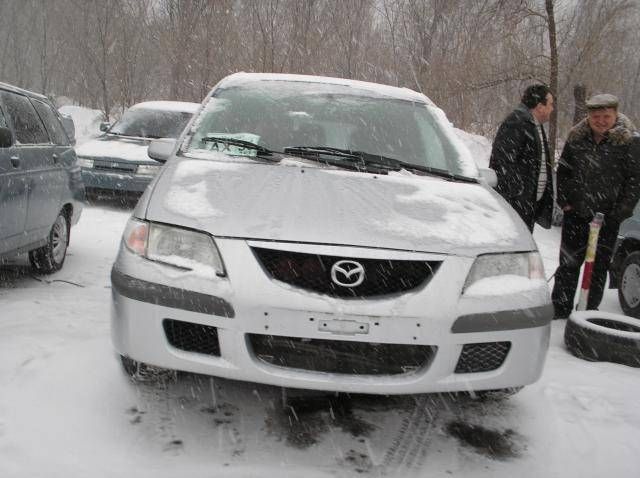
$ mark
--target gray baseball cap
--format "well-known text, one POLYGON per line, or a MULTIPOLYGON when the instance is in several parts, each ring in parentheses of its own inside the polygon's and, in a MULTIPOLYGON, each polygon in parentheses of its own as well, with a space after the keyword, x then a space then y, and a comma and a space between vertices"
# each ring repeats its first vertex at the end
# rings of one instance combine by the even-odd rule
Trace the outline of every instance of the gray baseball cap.
POLYGON ((586 101, 586 105, 587 109, 613 108, 618 109, 619 101, 617 97, 611 94, 598 94, 591 97, 586 101))

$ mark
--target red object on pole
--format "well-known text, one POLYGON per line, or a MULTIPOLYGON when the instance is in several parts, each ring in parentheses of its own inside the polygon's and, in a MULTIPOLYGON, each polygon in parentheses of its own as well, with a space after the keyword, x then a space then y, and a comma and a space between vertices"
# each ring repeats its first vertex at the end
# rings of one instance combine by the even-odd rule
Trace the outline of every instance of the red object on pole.
POLYGON ((597 245, 600 230, 605 216, 601 213, 597 213, 590 224, 590 228, 586 253, 585 256, 585 262, 583 274, 579 301, 577 306, 577 310, 586 310, 594 265, 596 255, 597 245))

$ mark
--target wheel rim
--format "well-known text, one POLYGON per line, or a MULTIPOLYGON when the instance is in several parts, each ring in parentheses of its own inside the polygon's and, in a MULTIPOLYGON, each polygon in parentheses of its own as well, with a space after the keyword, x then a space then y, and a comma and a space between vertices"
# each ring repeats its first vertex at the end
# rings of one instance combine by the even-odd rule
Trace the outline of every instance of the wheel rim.
POLYGON ((53 257, 54 261, 58 264, 62 262, 65 256, 68 239, 68 228, 64 216, 59 215, 52 229, 52 235, 51 237, 53 257))
POLYGON ((625 268, 621 282, 621 291, 626 303, 628 304, 630 308, 636 308, 640 303, 640 265, 635 264, 631 264, 625 268))

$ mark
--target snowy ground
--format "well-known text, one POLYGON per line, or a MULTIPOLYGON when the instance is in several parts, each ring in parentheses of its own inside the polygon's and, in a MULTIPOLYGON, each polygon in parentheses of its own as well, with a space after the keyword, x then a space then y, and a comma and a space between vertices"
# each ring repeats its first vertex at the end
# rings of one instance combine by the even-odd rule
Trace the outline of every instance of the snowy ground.
MULTIPOLYGON (((272 477, 420 476, 437 477, 638 477, 640 461, 639 369, 605 363, 589 363, 571 356, 562 345, 563 322, 554 323, 547 364, 542 379, 505 402, 482 403, 433 395, 396 397, 318 396, 291 398, 285 402, 280 388, 188 375, 163 386, 135 385, 122 373, 109 337, 110 269, 130 210, 103 203, 86 208, 78 226, 73 229, 68 258, 63 271, 47 277, 32 276, 23 257, 12 267, 0 269, 0 478, 77 477, 272 477)), ((550 277, 557 264, 559 229, 536 230, 535 235, 550 277)), ((98 113, 75 107, 65 111, 75 117, 79 143, 97 134, 98 113)), ((458 131, 481 167, 487 165, 490 146, 488 140, 458 131)), ((620 314, 615 291, 607 291, 601 309, 620 314)))
MULTIPOLYGON (((571 356, 562 345, 563 322, 554 323, 550 351, 542 380, 502 403, 480 403, 440 396, 374 397, 359 396, 317 397, 290 400, 284 408, 280 388, 188 375, 164 386, 134 385, 122 374, 109 338, 110 269, 129 210, 105 204, 87 207, 74 231, 65 269, 47 278, 37 278, 19 264, 0 271, 0 477, 97 477, 128 476, 161 478, 178 476, 283 477, 365 476, 560 477, 639 477, 640 443, 639 370, 609 363, 589 363, 571 356)), ((560 230, 537 230, 535 234, 550 276, 555 267, 560 230)), ((614 291, 607 291, 602 310, 620 313, 614 291)))

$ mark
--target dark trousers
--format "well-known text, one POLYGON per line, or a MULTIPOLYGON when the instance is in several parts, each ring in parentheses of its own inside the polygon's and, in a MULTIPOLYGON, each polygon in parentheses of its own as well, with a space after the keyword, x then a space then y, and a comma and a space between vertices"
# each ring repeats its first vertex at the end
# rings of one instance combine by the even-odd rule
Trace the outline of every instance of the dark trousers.
MULTIPOLYGON (((572 311, 581 266, 585 258, 589 232, 589 224, 593 218, 584 218, 577 216, 571 212, 566 212, 563 219, 560 251, 559 266, 555 274, 555 281, 552 296, 556 317, 568 317, 572 311)), ((607 223, 605 218, 605 222, 600 231, 590 289, 587 304, 587 310, 597 309, 602 299, 608 270, 619 227, 618 223, 607 223)))

